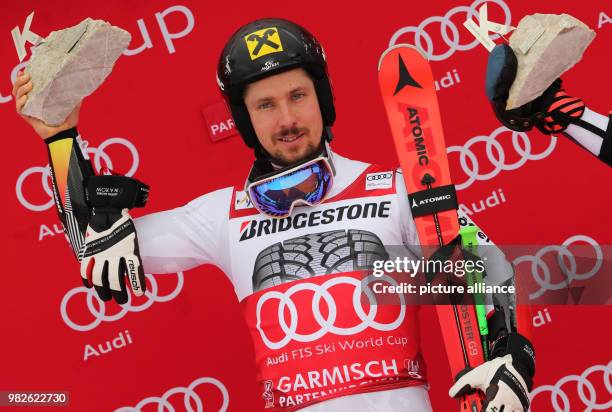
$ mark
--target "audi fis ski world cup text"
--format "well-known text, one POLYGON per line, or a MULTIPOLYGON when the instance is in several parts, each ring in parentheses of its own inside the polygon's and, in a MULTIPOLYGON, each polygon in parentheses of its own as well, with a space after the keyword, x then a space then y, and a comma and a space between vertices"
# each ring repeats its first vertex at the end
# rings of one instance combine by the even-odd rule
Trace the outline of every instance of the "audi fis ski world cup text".
POLYGON ((324 355, 338 351, 357 350, 361 350, 378 346, 393 345, 408 346, 408 338, 390 335, 385 338, 381 336, 369 338, 367 340, 349 339, 341 340, 331 343, 320 344, 313 346, 308 346, 284 352, 280 355, 268 356, 266 362, 267 367, 295 360, 306 359, 311 357, 324 355))

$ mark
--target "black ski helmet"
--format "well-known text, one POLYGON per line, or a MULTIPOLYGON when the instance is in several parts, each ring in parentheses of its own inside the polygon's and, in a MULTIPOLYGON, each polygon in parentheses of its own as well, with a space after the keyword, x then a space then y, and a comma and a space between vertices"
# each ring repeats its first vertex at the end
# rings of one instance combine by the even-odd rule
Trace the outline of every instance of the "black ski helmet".
POLYGON ((267 18, 255 21, 243 26, 235 32, 225 46, 220 56, 217 71, 217 83, 227 101, 237 128, 246 144, 251 148, 256 148, 259 144, 243 99, 243 93, 246 85, 262 78, 298 67, 304 68, 311 75, 317 95, 324 125, 324 134, 329 141, 332 137, 329 129, 335 121, 335 112, 331 87, 328 75, 325 53, 317 39, 304 28, 288 20, 275 18, 267 18))

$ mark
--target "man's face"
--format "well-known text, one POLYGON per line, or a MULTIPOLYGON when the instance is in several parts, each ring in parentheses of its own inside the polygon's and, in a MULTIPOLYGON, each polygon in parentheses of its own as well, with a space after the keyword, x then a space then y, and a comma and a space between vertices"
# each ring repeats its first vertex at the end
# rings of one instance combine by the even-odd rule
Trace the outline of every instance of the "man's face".
POLYGON ((304 69, 296 68, 252 83, 245 89, 244 100, 255 132, 261 145, 271 157, 273 162, 281 166, 287 166, 297 162, 321 150, 323 123, 316 93, 312 80, 304 69))

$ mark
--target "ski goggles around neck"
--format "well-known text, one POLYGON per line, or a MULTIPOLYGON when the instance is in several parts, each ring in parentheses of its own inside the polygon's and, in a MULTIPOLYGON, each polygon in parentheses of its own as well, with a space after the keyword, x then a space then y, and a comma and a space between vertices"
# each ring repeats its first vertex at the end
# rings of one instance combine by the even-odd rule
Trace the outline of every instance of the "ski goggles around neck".
POLYGON ((247 180, 245 190, 255 208, 262 213, 277 218, 289 217, 294 207, 301 204, 311 206, 321 203, 326 197, 333 183, 334 172, 329 160, 325 157, 321 156, 292 168, 274 173, 269 175, 265 175, 253 182, 247 180))

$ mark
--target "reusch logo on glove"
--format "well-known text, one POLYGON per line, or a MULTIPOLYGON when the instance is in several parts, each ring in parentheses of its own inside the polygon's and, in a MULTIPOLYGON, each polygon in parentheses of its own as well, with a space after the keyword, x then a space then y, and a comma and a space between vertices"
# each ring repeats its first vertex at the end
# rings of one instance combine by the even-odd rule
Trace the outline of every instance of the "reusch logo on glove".
POLYGON ((134 291, 138 291, 140 289, 140 285, 138 281, 136 267, 136 266, 131 258, 128 262, 128 268, 130 280, 134 291))

